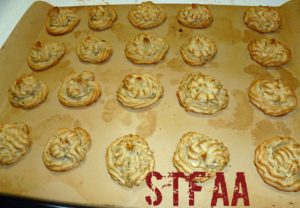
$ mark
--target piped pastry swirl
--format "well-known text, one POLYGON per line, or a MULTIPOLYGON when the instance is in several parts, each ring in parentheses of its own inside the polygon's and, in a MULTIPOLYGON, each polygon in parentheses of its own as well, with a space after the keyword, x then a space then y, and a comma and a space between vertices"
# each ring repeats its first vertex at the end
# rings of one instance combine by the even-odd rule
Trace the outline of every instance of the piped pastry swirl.
POLYGON ((113 25, 117 18, 117 15, 114 9, 108 6, 98 6, 91 9, 89 15, 89 19, 88 24, 91 29, 96 30, 103 30, 109 28, 113 25))

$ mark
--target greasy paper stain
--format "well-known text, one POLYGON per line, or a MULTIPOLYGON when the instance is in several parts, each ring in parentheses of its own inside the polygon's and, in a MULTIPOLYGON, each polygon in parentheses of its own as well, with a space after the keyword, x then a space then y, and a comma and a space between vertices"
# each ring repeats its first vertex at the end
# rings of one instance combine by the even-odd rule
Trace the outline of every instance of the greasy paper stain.
POLYGON ((127 126, 131 125, 132 121, 132 114, 130 113, 128 113, 126 114, 121 117, 120 116, 120 121, 121 121, 123 125, 127 126))
POLYGON ((210 125, 211 125, 216 128, 229 128, 239 130, 245 130, 252 124, 253 120, 253 110, 250 105, 248 99, 246 95, 243 91, 238 90, 234 90, 232 93, 235 98, 237 102, 237 104, 235 108, 234 114, 232 119, 224 120, 226 119, 212 119, 208 121, 210 125))
POLYGON ((136 128, 136 134, 144 138, 146 138, 152 135, 154 132, 156 128, 156 113, 153 111, 146 111, 148 112, 143 112, 138 114, 137 116, 140 121, 140 123, 136 128))
POLYGON ((82 31, 78 30, 73 33, 73 34, 75 38, 76 39, 81 35, 82 31))
POLYGON ((274 79, 274 77, 269 73, 267 69, 264 68, 254 64, 252 64, 248 65, 248 66, 244 68, 244 72, 250 75, 253 75, 255 80, 258 79, 274 79))
POLYGON ((117 100, 115 99, 110 99, 112 100, 108 100, 104 105, 104 110, 102 114, 102 119, 106 122, 110 122, 119 115, 120 111, 121 111, 121 107, 119 105, 117 100))
POLYGON ((37 141, 46 136, 48 136, 48 137, 56 133, 57 130, 61 128, 71 128, 80 127, 81 125, 81 123, 76 119, 68 115, 55 115, 51 117, 44 120, 33 128, 32 135, 33 133, 33 139, 37 141))
POLYGON ((282 68, 283 69, 278 69, 278 72, 280 76, 280 78, 283 82, 283 83, 291 88, 291 89, 296 90, 298 89, 300 84, 298 80, 291 72, 287 70, 282 68))
POLYGON ((242 41, 246 43, 250 43, 250 41, 251 41, 258 38, 262 37, 261 34, 258 33, 254 31, 247 29, 245 30, 244 31, 244 35, 242 39, 242 41))
POLYGON ((174 85, 178 85, 180 81, 181 80, 175 79, 174 79, 170 81, 170 84, 174 86, 174 85))
POLYGON ((129 28, 130 27, 125 27, 124 24, 119 22, 120 23, 115 23, 112 28, 111 30, 115 33, 119 41, 124 42, 125 42, 129 41, 132 37, 132 33, 129 28))
POLYGON ((254 144, 257 145, 258 145, 264 141, 273 137, 280 136, 280 135, 285 136, 290 136, 291 134, 291 132, 287 127, 284 122, 280 121, 277 121, 273 122, 269 120, 265 119, 256 123, 255 128, 251 130, 251 132, 255 139, 254 144))
POLYGON ((188 72, 192 71, 192 68, 188 68, 184 62, 184 61, 179 58, 173 58, 169 60, 165 63, 158 67, 161 68, 165 68, 167 67, 176 72, 188 72))
POLYGON ((215 32, 216 34, 216 36, 225 41, 230 41, 231 43, 235 43, 239 42, 242 38, 242 34, 241 31, 234 27, 231 20, 227 18, 216 18, 216 20, 214 21, 218 22, 215 27, 213 26, 215 31, 223 31, 221 32, 215 32), (226 28, 225 30, 223 29, 226 28))

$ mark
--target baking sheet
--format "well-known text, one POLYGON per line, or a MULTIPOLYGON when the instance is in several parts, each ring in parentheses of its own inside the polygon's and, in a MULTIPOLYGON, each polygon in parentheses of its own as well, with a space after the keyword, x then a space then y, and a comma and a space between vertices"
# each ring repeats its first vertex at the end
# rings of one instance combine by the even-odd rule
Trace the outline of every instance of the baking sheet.
MULTIPOLYGON (((245 26, 242 20, 243 13, 246 7, 221 6, 210 6, 215 21, 208 29, 194 30, 181 26, 176 19, 177 11, 186 5, 163 5, 167 13, 167 19, 161 26, 148 30, 165 38, 169 44, 170 48, 166 58, 155 66, 136 65, 127 60, 124 53, 124 48, 127 41, 142 31, 132 26, 127 18, 128 11, 135 5, 114 6, 119 18, 111 29, 99 32, 90 30, 87 24, 89 7, 75 8, 82 20, 73 32, 60 36, 49 36, 45 29, 46 14, 51 5, 43 2, 37 2, 30 7, 0 51, 1 80, 0 85, 0 122, 24 122, 30 125, 33 144, 28 154, 20 161, 14 165, 0 168, 0 192, 43 199, 84 204, 125 206, 132 207, 147 207, 145 196, 155 196, 145 183, 131 189, 121 186, 111 178, 106 169, 105 160, 106 147, 117 138, 130 133, 138 134, 147 140, 155 158, 155 170, 164 175, 176 170, 172 164, 173 153, 181 136, 188 131, 197 131, 224 142, 231 154, 230 163, 224 170, 230 202, 232 197, 236 172, 245 172, 250 202, 250 207, 300 207, 299 193, 287 193, 279 191, 264 183, 257 172, 253 162, 255 147, 264 140, 277 135, 285 135, 293 137, 300 143, 300 112, 299 107, 286 116, 279 118, 268 117, 248 102, 247 89, 253 79, 265 77, 278 77, 295 90, 299 100, 299 73, 300 59, 298 59, 300 39, 297 35, 300 31, 299 13, 300 9, 300 2, 294 0, 279 8, 283 18, 283 27, 277 32, 265 35, 252 31, 245 26), (229 105, 226 109, 211 116, 207 116, 185 112, 176 99, 176 90, 181 79, 188 73, 199 70, 220 80, 229 93, 229 105), (42 160, 42 152, 49 138, 61 127, 73 128, 79 125, 91 134, 92 144, 85 161, 77 168, 63 173, 52 172, 45 167, 42 160), (164 96, 160 101, 151 107, 141 110, 132 110, 122 107, 115 98, 115 93, 121 81, 125 75, 138 72, 149 72, 159 77, 164 85, 164 96), (98 102, 88 107, 80 108, 71 108, 62 106, 57 99, 57 91, 64 78, 73 71, 77 72, 87 70, 94 72, 103 90, 103 94, 98 102), (11 106, 7 99, 7 92, 10 85, 17 77, 24 73, 34 75, 46 83, 49 89, 49 94, 46 102, 31 110, 18 109, 11 106), (291 48, 293 56, 288 64, 278 69, 264 69, 250 59, 247 49, 247 43, 255 37, 275 37, 291 48), (59 64, 43 72, 32 72, 25 61, 31 45, 37 41, 57 41, 66 43, 67 53, 59 64), (194 67, 184 64, 177 49, 194 34, 203 34, 213 39, 218 46, 218 53, 212 61, 201 67, 194 67), (99 65, 81 63, 76 56, 75 48, 80 40, 90 34, 96 34, 110 42, 115 50, 109 61, 99 65)), ((202 184, 202 191, 195 194, 195 207, 209 207, 214 184, 213 179, 202 184)), ((188 207, 187 183, 179 181, 179 207, 188 207)), ((164 197, 160 207, 169 207, 173 206, 172 187, 167 186, 162 191, 164 197)), ((160 182, 153 182, 158 186, 168 183, 172 180, 167 178, 160 182)), ((241 199, 236 207, 244 207, 241 199)), ((222 207, 221 200, 217 206, 222 207)))

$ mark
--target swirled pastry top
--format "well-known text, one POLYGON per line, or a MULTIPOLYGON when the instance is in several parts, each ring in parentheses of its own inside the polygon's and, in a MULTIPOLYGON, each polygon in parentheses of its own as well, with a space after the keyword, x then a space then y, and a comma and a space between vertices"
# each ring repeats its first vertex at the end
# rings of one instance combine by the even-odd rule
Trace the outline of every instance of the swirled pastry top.
POLYGON ((137 186, 145 179, 146 175, 154 169, 154 159, 153 154, 145 140, 139 136, 130 134, 117 139, 113 143, 108 146, 106 153, 106 164, 108 171, 112 178, 120 184, 128 187, 137 186))
POLYGON ((128 17, 130 22, 136 27, 140 29, 146 29, 155 27, 161 24, 166 18, 166 14, 164 8, 149 1, 148 2, 144 2, 139 5, 138 5, 133 9, 130 11, 128 17))
POLYGON ((72 107, 77 107, 86 106, 91 104, 97 101, 101 95, 101 89, 99 85, 95 82, 95 76, 93 72, 85 71, 84 71, 80 73, 73 73, 66 77, 58 92, 58 98, 60 102, 64 105, 72 107))
POLYGON ((103 30, 111 27, 117 18, 117 15, 114 9, 108 6, 98 6, 91 9, 89 15, 89 19, 88 24, 91 29, 96 30, 103 30))
POLYGON ((191 65, 203 65, 205 64, 213 58, 217 52, 217 47, 214 41, 206 37, 199 35, 197 35, 193 37, 188 41, 181 46, 180 51, 182 57, 185 62, 191 65))
POLYGON ((167 42, 163 39, 152 33, 140 33, 126 44, 125 53, 127 58, 134 63, 139 64, 152 64, 157 63, 164 58, 168 50, 168 46, 167 42))
POLYGON ((275 10, 269 7, 253 7, 246 10, 243 18, 244 22, 249 28, 261 33, 265 33, 272 32, 276 31, 281 25, 281 17, 278 11, 275 10))
POLYGON ((291 55, 291 50, 280 42, 275 39, 272 39, 265 38, 261 39, 256 39, 251 41, 248 46, 249 53, 252 59, 261 65, 267 67, 275 67, 283 65, 289 62, 291 55))
POLYGON ((44 83, 33 76, 29 75, 26 75, 16 79, 9 89, 8 95, 8 99, 12 105, 16 107, 20 107, 25 109, 32 108, 38 105, 43 102, 46 98, 48 94, 48 89, 46 85, 44 83))
POLYGON ((81 61, 86 62, 95 63, 93 64, 101 63, 107 60, 112 54, 113 50, 110 44, 108 43, 104 40, 96 36, 88 36, 78 44, 77 49, 77 53, 78 57, 81 61))
POLYGON ((273 116, 282 116, 292 111, 297 105, 297 99, 295 94, 293 90, 287 86, 283 84, 280 80, 271 81, 267 80, 256 80, 251 84, 248 95, 251 102, 252 103, 266 114, 273 116))
POLYGON ((78 127, 73 130, 65 128, 59 129, 55 135, 49 140, 44 150, 43 155, 43 159, 45 166, 51 170, 60 172, 69 170, 74 168, 80 165, 81 161, 85 159, 87 151, 91 144, 91 139, 88 133, 83 128, 78 127))
POLYGON ((163 89, 162 85, 158 79, 154 76, 147 73, 141 74, 134 74, 128 75, 123 79, 121 84, 117 92, 117 98, 121 103, 123 105, 127 107, 134 108, 134 109, 146 107, 153 104, 161 98, 163 94, 163 89))
POLYGON ((72 10, 71 9, 55 7, 49 10, 46 25, 47 32, 53 35, 61 35, 66 33, 72 31, 75 27, 80 21, 80 18, 78 14, 77 14, 72 10))
POLYGON ((254 160, 258 172, 264 181, 264 182, 274 187, 279 190, 289 192, 295 192, 300 191, 300 144, 296 142, 293 138, 287 137, 283 137, 280 136, 267 140, 261 144, 256 148, 254 160))
POLYGON ((11 124, 0 124, 0 164, 3 165, 9 165, 14 163, 20 160, 21 157, 27 153, 31 145, 31 140, 29 136, 29 127, 24 123, 15 123, 11 124))
POLYGON ((183 25, 193 28, 197 28, 199 29, 208 27, 212 22, 213 21, 213 17, 210 11, 206 5, 201 5, 193 4, 191 5, 186 7, 179 11, 177 15, 178 21, 183 25))
POLYGON ((206 175, 203 177, 196 178, 196 181, 200 182, 204 182, 211 178, 215 176, 216 172, 220 171, 224 169, 228 163, 230 159, 230 154, 227 148, 223 143, 196 132, 189 132, 184 134, 177 145, 177 147, 173 157, 173 163, 177 170, 185 173, 190 174, 197 171, 200 172, 206 172, 206 175))
POLYGON ((177 91, 177 95, 180 105, 187 111, 191 111, 196 113, 207 114, 213 114, 227 107, 228 101, 228 97, 227 90, 223 88, 223 87, 220 81, 209 76, 198 73, 189 73, 181 82, 177 91))
POLYGON ((65 53, 66 50, 63 44, 59 43, 42 43, 38 41, 32 47, 27 58, 28 64, 32 69, 38 71, 47 69, 54 65, 58 63, 65 53))

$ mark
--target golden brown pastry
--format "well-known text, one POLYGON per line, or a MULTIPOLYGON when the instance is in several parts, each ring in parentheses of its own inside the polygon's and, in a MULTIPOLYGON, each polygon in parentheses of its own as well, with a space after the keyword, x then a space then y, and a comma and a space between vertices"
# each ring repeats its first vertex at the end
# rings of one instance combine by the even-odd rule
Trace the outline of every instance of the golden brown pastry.
POLYGON ((112 54, 113 50, 110 44, 106 42, 106 41, 96 36, 88 36, 78 44, 77 49, 77 55, 80 60, 80 61, 85 62, 97 64, 106 61, 112 54))
POLYGON ((89 15, 89 19, 88 24, 91 29, 96 30, 103 30, 109 28, 113 25, 117 18, 117 15, 115 11, 112 7, 106 6, 96 6, 98 7, 93 7, 90 11, 89 15))
POLYGON ((85 71, 84 71, 80 73, 73 73, 66 77, 58 92, 58 98, 60 102, 64 105, 72 107, 79 107, 86 106, 90 105, 98 100, 101 95, 101 89, 99 85, 95 82, 95 76, 93 72, 85 71))
POLYGON ((154 76, 148 73, 144 73, 140 74, 134 74, 128 75, 123 79, 121 84, 117 92, 117 98, 120 103, 125 106, 135 109, 146 107, 151 105, 158 101, 163 95, 163 87, 159 80, 154 76))
POLYGON ((152 151, 150 150, 146 141, 142 138, 136 135, 129 134, 117 139, 107 148, 106 155, 106 163, 107 169, 112 178, 118 182, 121 185, 129 187, 138 186, 145 179, 146 175, 154 169, 154 163, 155 163, 152 151))
POLYGON ((126 57, 131 61, 134 63, 139 64, 153 64, 157 63, 164 58, 168 50, 168 46, 167 42, 163 39, 152 33, 140 33, 126 44, 125 53, 126 57))
POLYGON ((66 50, 63 44, 59 43, 42 43, 38 40, 32 47, 27 58, 28 64, 32 70, 37 71, 39 71, 47 69, 55 65, 61 60, 64 55, 66 51, 66 50))
POLYGON ((245 11, 243 19, 245 24, 251 29, 261 33, 275 32, 274 31, 278 30, 281 25, 281 17, 278 11, 275 10, 269 7, 265 7, 259 6, 261 7, 252 7, 248 9, 245 11))
POLYGON ((250 102, 252 103, 266 114, 273 116, 281 116, 285 115, 295 109, 297 105, 297 99, 295 94, 293 90, 287 86, 283 84, 280 80, 271 81, 267 80, 255 80, 251 85, 248 93, 250 102))
POLYGON ((164 8, 150 1, 146 2, 144 2, 139 5, 138 5, 133 9, 130 11, 128 17, 130 22, 136 27, 140 29, 147 29, 155 27, 161 24, 166 18, 166 14, 164 8))
POLYGON ((209 76, 198 73, 189 73, 181 82, 177 91, 177 95, 180 105, 187 111, 191 111, 196 113, 207 114, 213 114, 221 110, 226 108, 228 104, 228 94, 226 89, 224 89, 220 81, 213 78, 209 76))
POLYGON ((48 93, 48 89, 46 85, 44 83, 33 76, 29 75, 25 75, 15 80, 14 82, 9 89, 8 94, 8 99, 11 104, 16 107, 20 107, 25 109, 29 109, 34 107, 42 103, 47 97, 48 93))
POLYGON ((254 160, 257 170, 264 182, 274 187, 279 190, 289 192, 296 192, 300 191, 300 144, 296 142, 293 138, 279 136, 274 138, 267 140, 261 144, 256 148, 254 160))
POLYGON ((184 8, 178 12, 177 17, 178 21, 183 25, 188 27, 193 28, 199 29, 208 27, 213 21, 213 17, 210 11, 206 5, 203 5, 193 4, 184 8))
POLYGON ((217 52, 217 47, 214 41, 208 38, 201 35, 197 35, 193 37, 192 36, 189 41, 183 44, 180 49, 180 52, 183 59, 188 64, 196 66, 196 65, 200 66, 205 64, 213 58, 217 52))
POLYGON ((49 10, 46 24, 46 29, 49 34, 54 35, 61 35, 69 32, 73 30, 78 23, 80 22, 80 18, 78 14, 76 14, 72 9, 53 7, 55 8, 53 8, 49 10))
POLYGON ((173 163, 177 170, 184 173, 191 174, 194 172, 206 172, 206 176, 197 178, 196 177, 195 181, 200 182, 204 182, 215 176, 216 172, 223 170, 227 165, 230 159, 230 154, 227 148, 223 143, 196 132, 189 132, 184 134, 177 145, 176 151, 174 153, 173 159, 173 163))
POLYGON ((291 52, 289 48, 284 45, 280 42, 275 39, 272 39, 265 38, 261 39, 256 39, 251 41, 248 46, 249 53, 252 59, 261 65, 267 67, 275 67, 283 65, 289 62, 291 56, 291 52))
POLYGON ((29 127, 24 123, 15 123, 11 124, 0 124, 0 164, 3 165, 9 165, 18 162, 28 151, 31 146, 31 139, 29 136, 29 127))
POLYGON ((91 139, 89 134, 83 128, 78 127, 73 130, 65 128, 59 129, 55 135, 49 140, 44 150, 43 155, 43 160, 46 167, 51 170, 59 172, 66 171, 74 168, 79 166, 81 162, 86 158, 86 154, 91 144, 91 139))

